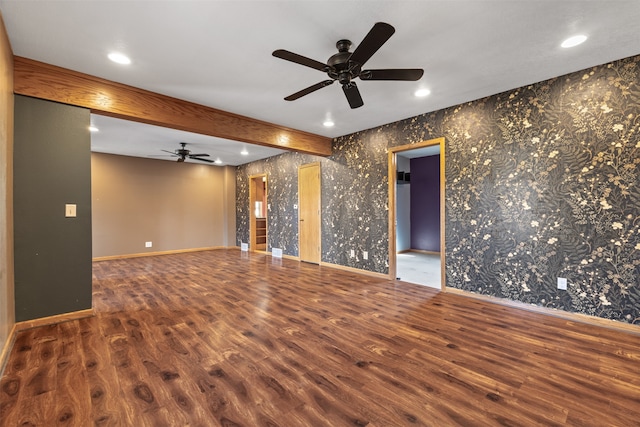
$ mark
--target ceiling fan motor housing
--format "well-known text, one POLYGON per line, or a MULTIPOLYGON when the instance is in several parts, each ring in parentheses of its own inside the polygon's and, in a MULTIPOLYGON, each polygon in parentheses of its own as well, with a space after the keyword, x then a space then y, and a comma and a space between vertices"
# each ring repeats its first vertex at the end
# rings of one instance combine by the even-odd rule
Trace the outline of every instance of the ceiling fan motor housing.
POLYGON ((337 80, 342 84, 347 84, 359 75, 361 66, 358 64, 349 60, 352 54, 349 49, 352 44, 349 40, 344 39, 337 42, 336 46, 339 52, 330 57, 327 62, 329 69, 327 73, 330 78, 337 80))
POLYGON ((190 150, 186 149, 186 145, 188 145, 184 142, 180 142, 181 148, 176 150, 176 154, 184 158, 185 157, 190 154, 190 150))

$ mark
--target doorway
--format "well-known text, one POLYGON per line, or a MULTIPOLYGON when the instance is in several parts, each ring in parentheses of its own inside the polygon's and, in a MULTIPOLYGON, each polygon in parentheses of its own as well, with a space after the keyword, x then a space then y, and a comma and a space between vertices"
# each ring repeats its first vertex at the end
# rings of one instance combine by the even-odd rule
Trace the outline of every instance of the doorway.
POLYGON ((319 264, 321 260, 321 186, 320 163, 316 162, 299 166, 298 173, 299 235, 299 256, 301 261, 319 264))
POLYGON ((267 214, 268 210, 267 197, 267 174, 258 174, 249 177, 250 201, 250 251, 267 251, 267 214))
MULTIPOLYGON (((419 143, 390 148, 388 156, 389 190, 389 276, 392 281, 398 277, 402 280, 445 289, 444 228, 444 190, 445 186, 444 161, 444 138, 439 138, 419 143), (439 197, 440 208, 436 210, 435 230, 439 232, 439 242, 435 242, 434 250, 413 250, 410 241, 414 240, 411 235, 407 209, 411 209, 402 201, 408 197, 407 190, 411 181, 410 164, 409 159, 432 156, 439 153, 439 186, 436 190, 439 197)), ((414 190, 419 183, 414 183, 414 190)))

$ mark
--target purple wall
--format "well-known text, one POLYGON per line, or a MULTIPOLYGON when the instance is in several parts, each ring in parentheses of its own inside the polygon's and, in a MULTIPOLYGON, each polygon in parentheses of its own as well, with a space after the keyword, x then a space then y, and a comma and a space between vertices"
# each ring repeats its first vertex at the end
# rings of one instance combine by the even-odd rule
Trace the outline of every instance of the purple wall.
POLYGON ((411 221, 411 249, 440 252, 440 155, 434 155, 425 157, 411 159, 410 168, 411 173, 410 184, 411 211, 410 215, 411 221))

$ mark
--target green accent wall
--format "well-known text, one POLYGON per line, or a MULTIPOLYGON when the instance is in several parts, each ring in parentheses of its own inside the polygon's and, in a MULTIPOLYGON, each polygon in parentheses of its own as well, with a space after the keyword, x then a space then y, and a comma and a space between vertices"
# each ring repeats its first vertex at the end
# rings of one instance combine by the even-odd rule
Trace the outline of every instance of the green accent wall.
POLYGON ((90 110, 22 96, 15 96, 14 172, 15 298, 16 322, 92 308, 91 176, 89 120, 90 110), (65 204, 77 204, 77 215, 74 219, 65 217, 65 204))

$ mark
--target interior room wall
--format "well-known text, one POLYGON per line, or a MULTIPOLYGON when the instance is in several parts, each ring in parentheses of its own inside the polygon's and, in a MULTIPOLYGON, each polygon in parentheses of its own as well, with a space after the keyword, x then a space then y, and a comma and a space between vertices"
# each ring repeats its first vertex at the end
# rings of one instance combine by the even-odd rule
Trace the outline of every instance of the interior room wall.
POLYGON ((16 320, 21 321, 88 309, 92 307, 91 220, 91 196, 90 139, 89 131, 90 113, 87 109, 21 96, 15 96, 14 147, 14 208, 15 304, 16 320), (66 204, 76 205, 75 216, 66 216, 66 204))
POLYGON ((185 162, 183 163, 99 153, 92 153, 93 257, 101 257, 205 248, 235 246, 235 168, 185 162), (146 247, 145 242, 152 242, 152 247, 146 247))
POLYGON ((410 213, 411 221, 410 240, 412 249, 440 253, 440 155, 433 155, 424 157, 414 158, 410 160, 412 172, 411 177, 412 184, 410 189, 411 209, 410 213))
POLYGON ((13 249, 13 135, 14 123, 13 72, 13 56, 2 18, 0 13, 0 355, 8 345, 11 331, 15 323, 14 300, 13 249))
MULTIPOLYGON (((396 251, 399 252, 411 250, 411 234, 412 230, 411 215, 412 206, 411 203, 411 182, 396 185, 396 251)), ((397 171, 406 172, 411 172, 411 163, 410 159, 402 156, 399 153, 396 157, 397 161, 397 171)))
MULTIPOLYGON (((445 137, 446 175, 445 239, 446 243, 446 286, 536 305, 640 324, 640 255, 640 190, 638 186, 640 166, 640 57, 632 57, 474 101, 334 139, 332 156, 322 159, 322 261, 388 274, 388 219, 387 148, 441 137, 445 137), (348 257, 349 249, 365 247, 369 252, 369 260, 348 257), (568 290, 556 289, 557 277, 568 278, 568 290)), ((238 168, 238 237, 248 236, 248 196, 244 188, 248 173, 270 169, 269 183, 283 183, 282 198, 270 197, 271 208, 282 226, 269 236, 297 256, 296 185, 291 186, 299 163, 309 161, 304 156, 290 153, 238 168)))

